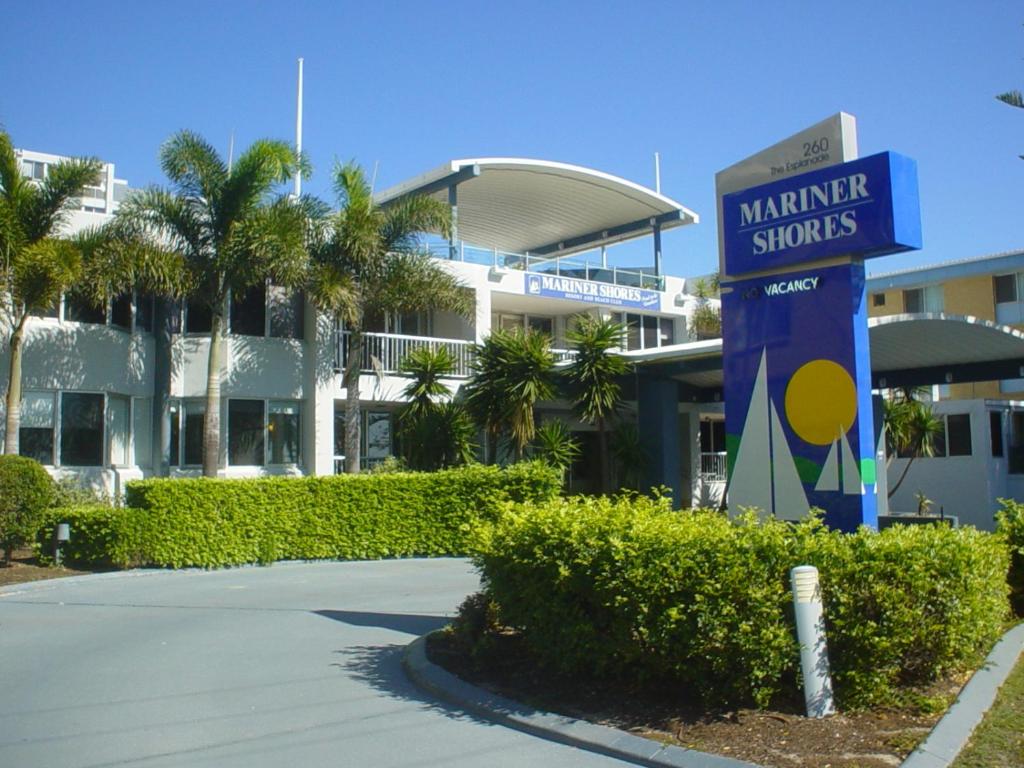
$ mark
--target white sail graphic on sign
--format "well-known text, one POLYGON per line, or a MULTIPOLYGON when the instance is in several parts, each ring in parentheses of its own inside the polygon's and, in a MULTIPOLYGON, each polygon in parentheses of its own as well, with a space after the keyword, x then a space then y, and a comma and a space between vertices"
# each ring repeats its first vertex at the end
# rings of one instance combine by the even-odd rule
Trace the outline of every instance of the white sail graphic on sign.
POLYGON ((809 504, 775 406, 768 395, 766 353, 763 349, 729 487, 728 497, 730 507, 736 511, 741 507, 755 507, 767 514, 788 519, 798 519, 809 513, 809 504))
POLYGON ((847 438, 845 431, 841 431, 840 438, 833 442, 815 488, 816 491, 841 491, 846 495, 863 495, 865 491, 859 472, 858 463, 847 438))

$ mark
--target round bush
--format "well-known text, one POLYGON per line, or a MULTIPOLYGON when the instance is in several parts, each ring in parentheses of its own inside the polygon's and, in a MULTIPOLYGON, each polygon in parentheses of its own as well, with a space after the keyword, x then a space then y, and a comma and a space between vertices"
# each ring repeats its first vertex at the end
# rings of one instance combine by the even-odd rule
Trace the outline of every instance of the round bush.
POLYGON ((9 563, 14 548, 31 540, 42 522, 43 514, 52 502, 55 491, 55 485, 46 470, 35 460, 19 456, 5 455, 0 457, 0 538, 5 550, 5 561, 9 563))

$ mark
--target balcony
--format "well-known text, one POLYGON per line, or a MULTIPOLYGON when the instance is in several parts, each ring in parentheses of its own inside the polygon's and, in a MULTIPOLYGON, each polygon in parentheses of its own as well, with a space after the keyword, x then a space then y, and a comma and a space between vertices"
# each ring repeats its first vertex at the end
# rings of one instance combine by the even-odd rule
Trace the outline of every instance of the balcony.
POLYGON ((727 479, 727 454, 724 452, 702 452, 700 455, 700 479, 704 482, 725 482, 727 479))
MULTIPOLYGON (((427 348, 435 350, 441 347, 447 348, 456 362, 455 367, 450 376, 454 378, 466 378, 471 377, 475 342, 463 340, 384 333, 364 333, 361 370, 368 373, 385 374, 396 374, 400 372, 402 362, 409 353, 416 349, 427 348)), ((348 362, 349 332, 341 332, 336 355, 335 370, 342 371, 348 362)), ((551 349, 557 363, 563 363, 571 360, 575 355, 575 350, 551 349)))
MULTIPOLYGON (((472 246, 461 242, 455 247, 454 260, 500 268, 513 269, 536 273, 569 277, 624 286, 660 291, 664 291, 664 278, 644 271, 602 266, 598 263, 570 257, 556 257, 506 252, 472 246)), ((443 243, 430 243, 429 250, 432 256, 447 259, 452 257, 452 247, 443 243)))

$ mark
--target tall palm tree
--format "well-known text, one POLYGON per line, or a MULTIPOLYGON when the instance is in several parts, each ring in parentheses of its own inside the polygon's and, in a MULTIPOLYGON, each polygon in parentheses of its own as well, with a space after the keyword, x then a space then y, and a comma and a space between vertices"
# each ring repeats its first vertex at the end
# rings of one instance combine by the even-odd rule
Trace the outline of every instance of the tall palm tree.
POLYGON ((476 350, 474 358, 474 376, 466 387, 466 406, 475 419, 494 440, 503 432, 507 432, 515 448, 516 461, 522 460, 524 447, 534 438, 536 427, 534 410, 538 402, 552 399, 556 396, 555 373, 555 358, 550 348, 550 336, 532 329, 507 331, 499 329, 492 332, 476 350))
POLYGON ((607 422, 622 404, 623 398, 619 379, 628 372, 629 366, 625 359, 610 352, 611 348, 622 348, 626 328, 610 318, 601 319, 591 315, 581 315, 566 333, 566 339, 576 354, 565 374, 571 399, 577 413, 582 420, 595 425, 598 433, 602 491, 607 492, 610 477, 607 432, 607 422))
POLYGON ((0 255, 3 259, 2 289, 6 292, 4 311, 9 330, 10 361, 6 399, 6 425, 4 454, 18 454, 19 448, 23 347, 26 324, 29 316, 52 308, 66 289, 81 284, 83 272, 83 248, 88 238, 81 238, 77 241, 60 237, 60 233, 85 186, 98 183, 102 165, 97 159, 79 159, 67 160, 50 165, 46 177, 39 183, 22 176, 9 134, 0 130, 0 255))
POLYGON ((364 334, 368 318, 400 313, 448 310, 467 316, 472 308, 472 297, 456 278, 422 250, 419 234, 426 232, 447 233, 451 217, 446 205, 425 196, 407 196, 384 208, 376 205, 362 168, 353 162, 336 167, 334 181, 340 209, 328 218, 311 248, 313 263, 310 297, 318 307, 342 320, 348 335, 347 357, 344 364, 343 379, 346 390, 345 453, 345 472, 360 472, 360 377, 362 366, 364 334))
POLYGON ((184 296, 210 310, 211 326, 203 438, 203 475, 212 477, 217 475, 221 441, 220 415, 222 350, 225 330, 228 295, 238 296, 251 287, 270 279, 282 286, 298 285, 305 274, 307 263, 306 239, 308 231, 307 207, 275 192, 276 188, 304 170, 295 150, 282 141, 258 140, 228 166, 210 144, 193 132, 182 131, 169 138, 160 149, 161 166, 172 188, 150 187, 127 198, 116 214, 121 230, 146 237, 180 259, 184 296))

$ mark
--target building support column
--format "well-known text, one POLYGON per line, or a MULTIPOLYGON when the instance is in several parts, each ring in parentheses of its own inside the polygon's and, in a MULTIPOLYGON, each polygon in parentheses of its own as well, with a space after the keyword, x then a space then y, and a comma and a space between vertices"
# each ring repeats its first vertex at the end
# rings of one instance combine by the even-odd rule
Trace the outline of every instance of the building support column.
POLYGON ((459 240, 458 227, 458 209, 457 184, 451 184, 448 188, 448 200, 450 208, 451 218, 451 224, 449 238, 449 260, 456 260, 458 253, 458 244, 459 240))
POLYGON ((678 399, 678 383, 670 379, 640 376, 638 382, 637 404, 638 410, 638 428, 641 447, 646 455, 646 465, 641 477, 643 490, 658 486, 665 486, 672 490, 673 508, 681 508, 689 503, 686 489, 682 487, 682 477, 678 399))
POLYGON ((172 363, 172 333, 176 331, 175 312, 180 310, 177 304, 165 299, 156 299, 154 303, 154 312, 153 325, 155 333, 154 376, 152 409, 152 451, 151 458, 153 474, 160 477, 168 477, 170 468, 171 422, 169 403, 170 397, 172 363))
POLYGON ((661 225, 655 221, 653 224, 654 262, 655 275, 659 277, 662 275, 662 252, 661 229, 661 225))

